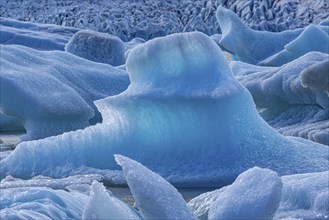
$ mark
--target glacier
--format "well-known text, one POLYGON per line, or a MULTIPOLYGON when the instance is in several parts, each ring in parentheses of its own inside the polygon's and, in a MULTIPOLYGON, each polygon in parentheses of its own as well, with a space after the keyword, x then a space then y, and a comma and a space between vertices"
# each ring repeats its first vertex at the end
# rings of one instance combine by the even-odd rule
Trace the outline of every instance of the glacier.
POLYGON ((112 158, 113 154, 122 154, 141 162, 177 186, 217 186, 222 186, 232 182, 238 174, 254 166, 269 168, 281 175, 288 174, 323 171, 328 169, 328 147, 298 138, 286 138, 272 128, 259 116, 249 92, 234 77, 219 47, 206 35, 196 32, 181 34, 176 34, 151 40, 134 48, 128 56, 126 67, 131 82, 127 90, 118 95, 96 101, 95 104, 102 115, 103 122, 80 130, 35 141, 20 143, 15 150, 0 162, 2 179, 7 175, 22 178, 28 178, 38 175, 57 177, 65 177, 71 174, 79 174, 93 173, 97 170, 118 170, 118 166, 112 158))
POLYGON ((101 121, 101 116, 93 102, 94 100, 117 94, 126 89, 129 84, 129 79, 127 73, 108 65, 93 62, 89 62, 76 56, 60 51, 39 51, 27 47, 16 45, 1 45, 1 77, 0 83, 1 97, 0 102, 1 112, 6 115, 14 116, 22 120, 27 134, 23 136, 24 140, 38 139, 54 135, 60 134, 64 132, 83 128, 101 121))
POLYGON ((329 145, 329 97, 327 89, 328 85, 328 63, 329 55, 324 53, 316 52, 310 52, 293 61, 279 67, 262 67, 238 61, 234 61, 230 63, 231 70, 236 77, 251 93, 256 104, 257 108, 261 109, 261 114, 267 122, 281 133, 285 135, 298 136, 305 138, 324 144, 329 145), (316 72, 316 77, 309 75, 316 72))
POLYGON ((167 0, 159 2, 158 0, 138 1, 132 1, 118 0, 114 1, 102 0, 97 1, 63 0, 44 1, 40 0, 4 0, 0 2, 0 13, 2 17, 11 18, 19 20, 40 23, 54 24, 84 29, 89 29, 107 33, 118 36, 125 41, 138 37, 146 40, 161 36, 179 32, 193 31, 197 30, 210 35, 220 32, 220 28, 216 21, 215 15, 217 7, 220 5, 233 11, 247 24, 252 28, 256 30, 264 30, 276 32, 304 27, 311 23, 318 24, 329 17, 327 0, 246 0, 242 1, 238 0, 195 0, 173 1, 167 0))

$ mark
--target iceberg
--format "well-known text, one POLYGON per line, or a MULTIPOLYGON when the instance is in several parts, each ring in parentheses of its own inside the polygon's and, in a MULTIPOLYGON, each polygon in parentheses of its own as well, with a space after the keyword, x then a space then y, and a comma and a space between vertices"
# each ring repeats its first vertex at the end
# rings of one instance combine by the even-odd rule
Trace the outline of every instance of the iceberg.
POLYGON ((119 199, 109 194, 106 189, 100 182, 94 181, 91 186, 91 188, 88 200, 83 210, 82 219, 87 220, 107 220, 114 219, 112 220, 125 219, 133 219, 137 220, 141 218, 134 209, 119 199))
POLYGON ((0 215, 2 220, 21 219, 81 219, 82 210, 87 200, 88 196, 79 192, 69 192, 62 190, 55 190, 45 187, 22 187, 20 188, 1 189, 0 200, 0 215))
POLYGON ((222 192, 218 194, 217 198, 211 206, 209 210, 208 217, 210 219, 272 219, 275 212, 279 206, 282 192, 282 183, 277 173, 267 169, 261 169, 257 167, 254 167, 239 175, 233 184, 225 188, 222 192))
POLYGON ((246 219, 249 215, 251 219, 327 219, 329 212, 327 204, 329 199, 328 190, 328 171, 316 173, 297 174, 278 177, 273 171, 254 167, 241 174, 232 184, 222 188, 202 194, 192 199, 188 204, 189 210, 202 220, 213 219, 246 219), (250 202, 250 207, 245 206, 250 202), (267 201, 268 207, 264 207, 267 201), (262 218, 257 218, 257 215, 262 218))
POLYGON ((88 30, 83 30, 74 34, 66 45, 65 47, 65 51, 84 58, 96 62, 109 64, 113 66, 117 66, 121 65, 125 63, 125 46, 121 39, 115 36, 88 30))
POLYGON ((329 200, 329 196, 328 189, 329 185, 328 180, 329 173, 327 170, 326 172, 312 173, 300 174, 284 176, 281 177, 283 183, 282 194, 282 198, 278 209, 275 214, 274 219, 292 218, 313 219, 324 219, 328 218, 329 214, 329 210, 328 206, 329 200))
POLYGON ((139 161, 177 186, 216 187, 231 183, 242 172, 254 166, 269 168, 275 171, 280 175, 296 173, 315 172, 328 170, 328 147, 306 140, 286 138, 269 126, 259 115, 249 92, 234 78, 221 50, 211 38, 199 32, 176 34, 154 39, 134 48, 128 56, 126 66, 131 82, 127 90, 118 95, 99 100, 95 103, 103 118, 103 122, 80 130, 35 141, 20 143, 13 152, 0 162, 2 179, 7 175, 22 178, 30 178, 37 175, 64 177, 77 172, 85 173, 100 170, 119 170, 118 166, 111 157, 115 154, 122 154, 139 161))
POLYGON ((56 25, 46 24, 38 24, 30 22, 26 22, 0 17, 0 45, 20 45, 25 46, 36 49, 49 51, 50 50, 59 50, 63 51, 66 44, 69 40, 71 36, 79 30, 79 29, 71 27, 65 27, 56 25))
POLYGON ((64 132, 83 128, 102 120, 100 114, 93 102, 94 100, 117 94, 126 89, 129 83, 129 79, 126 72, 122 71, 110 66, 87 61, 76 56, 60 51, 52 51, 44 52, 21 46, 15 45, 1 45, 1 58, 0 62, 1 66, 0 87, 1 92, 0 105, 3 114, 17 117, 23 121, 25 129, 27 133, 23 138, 25 140, 38 139, 54 135, 60 134, 64 132))
POLYGON ((324 144, 329 144, 329 123, 328 119, 329 109, 329 98, 327 89, 328 85, 328 63, 329 55, 318 52, 311 52, 295 60, 280 67, 261 67, 237 61, 231 62, 230 66, 234 75, 251 93, 258 109, 262 109, 262 115, 269 124, 285 135, 300 136, 324 144))
POLYGON ((232 11, 221 6, 219 6, 216 13, 216 17, 219 24, 222 32, 222 36, 219 43, 221 47, 237 56, 239 60, 247 63, 256 64, 276 53, 280 52, 286 44, 290 42, 299 36, 303 29, 288 30, 281 32, 277 32, 261 31, 253 30, 241 21, 239 17, 232 11))
POLYGON ((325 26, 317 26, 311 24, 303 30, 303 31, 297 38, 285 45, 283 50, 267 58, 259 63, 259 65, 272 66, 280 66, 284 64, 294 60, 309 52, 316 51, 329 54, 329 27, 325 26))
POLYGON ((180 193, 172 185, 157 174, 151 171, 139 163, 126 157, 116 154, 115 159, 120 166, 121 166, 128 185, 143 219, 197 219, 188 211, 185 201, 180 193))
POLYGON ((329 30, 327 26, 321 25, 310 25, 305 28, 301 28, 293 30, 288 30, 280 32, 257 31, 252 29, 242 22, 238 16, 232 11, 221 6, 219 6, 216 15, 217 19, 222 31, 222 36, 218 44, 227 51, 236 55, 240 61, 246 62, 251 64, 269 66, 280 66, 293 60, 309 52, 314 51, 329 53, 329 38, 328 34, 329 30))

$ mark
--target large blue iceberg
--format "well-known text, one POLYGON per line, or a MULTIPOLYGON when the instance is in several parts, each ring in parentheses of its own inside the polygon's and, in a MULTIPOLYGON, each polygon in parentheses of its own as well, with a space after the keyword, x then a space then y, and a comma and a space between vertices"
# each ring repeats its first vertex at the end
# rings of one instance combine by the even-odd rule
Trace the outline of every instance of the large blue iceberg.
POLYGON ((177 34, 155 39, 133 49, 127 58, 127 68, 131 82, 127 90, 118 95, 94 102, 103 116, 103 123, 77 131, 36 141, 22 143, 8 156, 0 162, 2 178, 8 175, 24 178, 40 175, 59 177, 68 176, 73 173, 82 173, 95 172, 95 170, 115 169, 119 168, 112 158, 117 153, 126 155, 141 162, 176 185, 193 186, 219 186, 232 182, 238 174, 254 166, 266 167, 277 171, 280 175, 328 170, 328 147, 298 138, 286 138, 273 129, 259 116, 249 92, 234 77, 219 47, 208 36, 194 31, 193 33, 177 34))

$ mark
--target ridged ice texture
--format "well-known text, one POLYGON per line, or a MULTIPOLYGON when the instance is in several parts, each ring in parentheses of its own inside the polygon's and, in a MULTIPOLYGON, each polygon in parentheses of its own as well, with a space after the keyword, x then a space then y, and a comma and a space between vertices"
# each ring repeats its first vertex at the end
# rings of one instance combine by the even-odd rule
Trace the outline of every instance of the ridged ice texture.
POLYGON ((133 49, 127 58, 127 69, 132 82, 126 91, 118 95, 97 101, 96 104, 103 117, 103 123, 82 130, 31 142, 20 143, 13 152, 0 162, 2 178, 7 174, 27 178, 35 175, 66 176, 79 171, 91 172, 95 169, 119 169, 112 158, 115 153, 123 154, 142 163, 175 184, 185 186, 218 186, 232 182, 238 174, 253 166, 268 167, 282 174, 309 172, 326 170, 328 151, 327 147, 309 141, 291 140, 282 136, 264 122, 257 113, 250 93, 235 80, 219 47, 207 36, 198 32, 177 34, 151 40, 133 49))
POLYGON ((4 114, 15 116, 22 119, 27 133, 24 139, 37 139, 59 134, 64 132, 83 128, 89 125, 89 121, 93 123, 101 121, 101 117, 93 102, 95 100, 120 93, 127 88, 129 81, 127 74, 108 65, 99 64, 85 60, 71 54, 59 51, 47 52, 39 51, 26 47, 15 45, 1 45, 1 58, 0 62, 1 66, 0 86, 1 94, 0 104, 1 110, 4 114))
POLYGON ((6 0, 0 2, 0 13, 1 17, 7 17, 25 21, 41 23, 48 23, 85 29, 90 29, 107 33, 118 36, 125 40, 131 39, 137 37, 148 39, 173 33, 189 31, 201 31, 209 35, 219 32, 219 27, 216 21, 215 14, 217 7, 221 5, 233 11, 247 24, 254 29, 277 32, 289 29, 294 29, 306 26, 311 23, 317 24, 329 17, 327 0, 247 0, 243 1, 237 0, 191 0, 175 1, 165 0, 161 1, 155 0, 150 0, 146 1, 142 0, 136 1, 119 0, 115 1, 101 0, 96 2, 90 1, 68 0, 58 0, 45 2, 40 0, 26 0, 22 1, 14 0, 6 0))
POLYGON ((267 122, 281 133, 285 135, 299 136, 329 145, 329 98, 327 89, 328 85, 328 74, 326 65, 329 58, 328 54, 316 52, 311 52, 287 64, 280 67, 261 67, 240 62, 232 62, 230 66, 237 79, 250 91, 256 104, 259 109, 267 109, 262 114, 267 122), (311 78, 310 74, 314 74, 311 78))

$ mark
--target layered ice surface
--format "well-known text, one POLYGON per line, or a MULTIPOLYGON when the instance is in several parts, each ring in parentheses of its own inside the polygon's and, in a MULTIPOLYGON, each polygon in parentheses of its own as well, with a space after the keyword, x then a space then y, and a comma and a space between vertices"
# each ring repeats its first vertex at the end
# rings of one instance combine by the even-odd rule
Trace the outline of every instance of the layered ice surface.
POLYGON ((118 167, 112 157, 117 153, 126 155, 141 162, 163 176, 172 183, 183 186, 219 186, 232 182, 238 174, 254 166, 266 167, 275 170, 281 175, 328 170, 328 147, 299 139, 288 139, 278 133, 264 122, 258 114, 250 94, 241 84, 236 81, 219 47, 207 35, 196 33, 176 34, 152 40, 133 49, 128 56, 126 65, 131 82, 127 90, 118 95, 97 101, 96 104, 103 117, 103 123, 81 130, 32 142, 23 142, 8 156, 0 162, 2 179, 8 174, 15 177, 28 178, 37 175, 60 177, 68 176, 73 173, 92 173, 96 170, 113 169, 117 171, 118 167))
POLYGON ((46 24, 38 24, 30 22, 21 22, 16 20, 0 17, 0 44, 9 45, 16 44, 21 45, 40 50, 64 50, 65 45, 69 41, 70 37, 75 33, 80 30, 72 27, 64 27, 56 25, 46 24))
POLYGON ((219 45, 226 50, 236 55, 239 60, 247 63, 271 66, 280 66, 312 51, 316 51, 324 53, 329 53, 329 28, 325 25, 310 25, 303 29, 289 30, 275 33, 266 31, 257 31, 252 29, 242 22, 238 16, 232 11, 220 6, 217 11, 216 16, 222 31, 222 36, 219 42, 219 45))
POLYGON ((263 111, 262 114, 266 121, 284 135, 298 136, 329 145, 329 114, 328 77, 328 54, 317 52, 311 52, 299 58, 280 67, 261 67, 241 62, 236 61, 229 63, 233 73, 240 82, 249 90, 252 95, 257 107, 263 111))
POLYGON ((1 95, 0 104, 2 113, 20 118, 23 122, 27 133, 24 139, 37 139, 59 134, 64 132, 83 128, 89 125, 102 121, 101 117, 93 102, 95 100, 119 93, 126 89, 129 83, 129 79, 126 73, 108 65, 91 62, 65 52, 57 51, 39 51, 26 47, 15 45, 1 45, 1 77, 0 83, 1 95))

